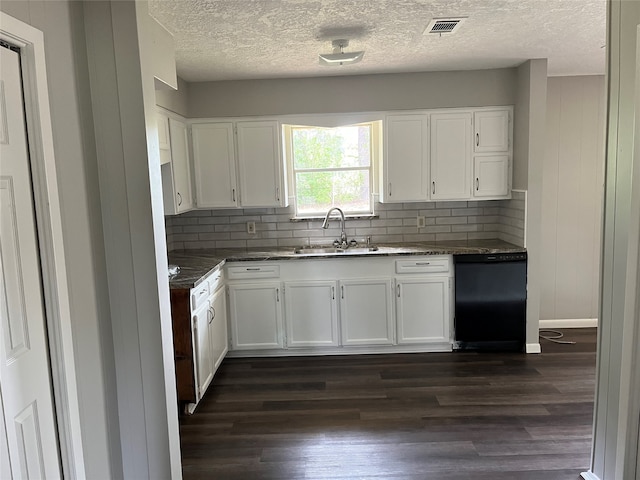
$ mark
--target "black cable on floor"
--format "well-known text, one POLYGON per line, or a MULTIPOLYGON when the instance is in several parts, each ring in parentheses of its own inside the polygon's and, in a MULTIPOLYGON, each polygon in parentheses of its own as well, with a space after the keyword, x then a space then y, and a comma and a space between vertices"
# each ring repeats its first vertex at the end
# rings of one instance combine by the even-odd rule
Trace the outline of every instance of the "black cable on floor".
POLYGON ((572 345, 577 343, 574 341, 560 340, 565 335, 561 332, 556 330, 544 329, 539 330, 539 337, 554 343, 561 344, 570 344, 572 345))

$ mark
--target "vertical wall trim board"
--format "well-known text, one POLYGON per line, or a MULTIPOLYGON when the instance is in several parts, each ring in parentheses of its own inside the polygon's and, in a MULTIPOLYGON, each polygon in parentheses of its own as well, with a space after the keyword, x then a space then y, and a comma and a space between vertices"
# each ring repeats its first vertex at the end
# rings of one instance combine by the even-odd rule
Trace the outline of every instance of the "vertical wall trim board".
POLYGON ((598 298, 597 291, 599 264, 603 168, 604 164, 604 152, 601 147, 605 129, 600 107, 605 90, 604 77, 600 76, 549 77, 547 101, 547 136, 543 188, 542 243, 545 253, 542 259, 541 319, 566 318, 592 318, 598 315, 598 298))
POLYGON ((590 472, 600 478, 608 479, 629 478, 623 468, 637 461, 637 448, 631 448, 629 427, 638 421, 630 405, 630 392, 640 387, 633 385, 638 376, 633 373, 638 367, 633 363, 638 361, 634 334, 639 327, 636 305, 638 290, 637 280, 640 273, 639 253, 640 247, 640 219, 637 215, 640 205, 640 162, 637 139, 639 125, 633 121, 640 114, 638 66, 640 62, 637 26, 640 22, 640 3, 621 0, 609 0, 608 24, 608 124, 605 206, 601 286, 602 296, 599 335, 594 428, 593 459, 590 472))

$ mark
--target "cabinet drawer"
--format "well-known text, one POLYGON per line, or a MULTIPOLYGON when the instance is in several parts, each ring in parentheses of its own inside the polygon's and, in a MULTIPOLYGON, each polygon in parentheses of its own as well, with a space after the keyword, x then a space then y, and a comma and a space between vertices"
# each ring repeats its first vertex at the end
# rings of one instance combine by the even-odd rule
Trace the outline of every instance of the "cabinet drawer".
POLYGON ((240 266, 235 266, 227 267, 227 272, 229 280, 238 279, 274 278, 280 277, 280 265, 254 265, 240 266))
POLYGON ((436 273, 449 272, 450 268, 449 258, 437 257, 436 258, 408 260, 396 260, 396 273, 401 274, 424 273, 436 273))
POLYGON ((194 311, 200 307, 203 303, 207 301, 209 294, 209 284, 206 280, 199 285, 191 290, 191 310, 194 311))
POLYGON ((224 275, 222 270, 218 270, 213 273, 207 277, 207 281, 209 286, 209 292, 212 294, 216 292, 224 283, 224 275))

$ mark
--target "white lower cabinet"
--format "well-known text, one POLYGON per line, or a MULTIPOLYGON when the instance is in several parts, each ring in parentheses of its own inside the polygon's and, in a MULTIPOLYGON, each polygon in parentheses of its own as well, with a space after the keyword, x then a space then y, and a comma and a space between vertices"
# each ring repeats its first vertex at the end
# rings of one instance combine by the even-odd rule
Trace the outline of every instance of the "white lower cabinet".
POLYGON ((354 279, 340 281, 340 307, 342 338, 342 345, 391 345, 394 341, 393 334, 392 279, 354 279))
POLYGON ((285 300, 285 319, 287 335, 287 347, 339 346, 337 302, 336 296, 337 282, 333 281, 299 281, 299 282, 284 282, 285 300))
POLYGON ((209 333, 209 328, 210 312, 209 303, 205 302, 193 315, 193 331, 196 371, 197 397, 198 402, 202 398, 213 377, 213 366, 211 356, 211 349, 209 333))
MULTIPOLYGON (((230 349, 234 356, 291 354, 336 354, 360 351, 374 353, 401 351, 451 351, 451 256, 412 256, 397 260, 391 257, 379 256, 333 259, 300 259, 266 263, 254 262, 238 262, 227 266, 229 302, 230 349)), ((212 346, 214 359, 217 352, 212 346)))
POLYGON ((263 282, 265 283, 235 284, 229 286, 229 305, 231 336, 231 345, 234 350, 269 349, 284 348, 283 337, 280 282, 263 282))
POLYGON ((214 374, 217 369, 224 358, 228 350, 227 314, 226 301, 226 293, 224 288, 220 288, 210 299, 210 306, 211 310, 209 328, 209 337, 211 352, 211 357, 214 374))
POLYGON ((448 341, 450 337, 450 277, 428 276, 409 278, 397 278, 396 283, 396 306, 397 340, 398 344, 442 342, 448 341))

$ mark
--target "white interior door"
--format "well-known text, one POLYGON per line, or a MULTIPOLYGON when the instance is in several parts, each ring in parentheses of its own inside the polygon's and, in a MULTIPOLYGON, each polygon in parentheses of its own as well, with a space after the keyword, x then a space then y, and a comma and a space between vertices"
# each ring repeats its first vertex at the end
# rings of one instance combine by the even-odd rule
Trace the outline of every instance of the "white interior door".
MULTIPOLYGON (((0 176, 0 388, 6 441, 0 442, 0 458, 10 458, 11 479, 61 478, 58 440, 54 415, 45 325, 45 321, 31 182, 25 130, 25 120, 22 99, 19 54, 0 46, 0 176)), ((7 466, 2 466, 3 475, 7 466)))

